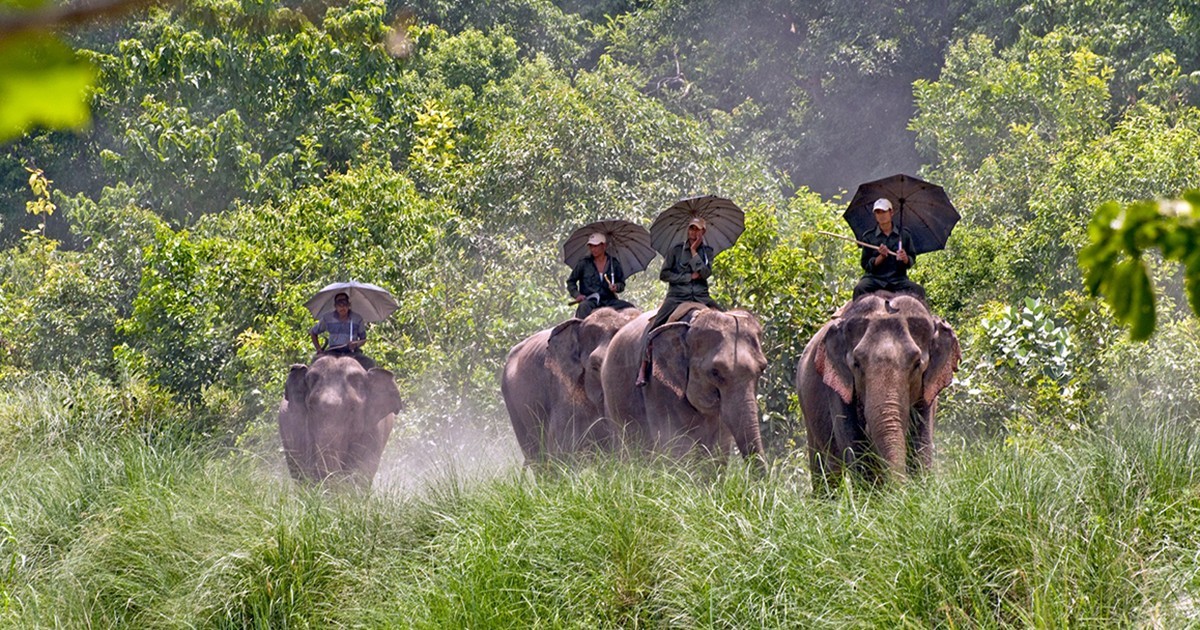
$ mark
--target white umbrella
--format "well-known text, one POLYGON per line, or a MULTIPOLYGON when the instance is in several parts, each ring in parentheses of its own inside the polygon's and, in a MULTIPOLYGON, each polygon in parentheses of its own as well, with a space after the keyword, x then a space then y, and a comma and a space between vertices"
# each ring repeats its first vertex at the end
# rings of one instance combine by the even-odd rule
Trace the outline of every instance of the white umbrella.
POLYGON ((646 269, 656 254, 651 244, 650 234, 645 228, 628 221, 615 219, 594 222, 577 229, 562 244, 562 261, 572 268, 580 260, 590 255, 587 242, 592 233, 605 234, 607 246, 606 250, 607 254, 619 260, 622 269, 627 277, 646 269))
POLYGON ((707 224, 704 242, 712 248, 714 255, 732 246, 744 230, 744 212, 734 203, 727 199, 711 195, 706 195, 679 201, 664 211, 655 219, 650 228, 651 239, 654 249, 666 257, 674 245, 685 242, 689 222, 695 217, 703 218, 707 224))
POLYGON ((377 322, 385 319, 399 307, 391 294, 381 287, 371 284, 352 281, 329 284, 318 292, 304 305, 317 319, 323 314, 334 310, 334 296, 343 292, 349 296, 351 310, 361 316, 364 322, 377 322))

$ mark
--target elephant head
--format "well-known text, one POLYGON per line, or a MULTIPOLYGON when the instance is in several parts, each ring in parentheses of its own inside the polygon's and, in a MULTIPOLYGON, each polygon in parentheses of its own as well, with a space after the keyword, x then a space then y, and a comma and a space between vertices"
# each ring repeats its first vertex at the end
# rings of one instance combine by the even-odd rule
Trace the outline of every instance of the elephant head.
POLYGON ((299 364, 291 366, 279 415, 280 433, 289 469, 294 478, 322 481, 333 476, 348 476, 368 486, 376 474, 383 450, 392 428, 395 414, 405 408, 391 371, 378 368, 365 369, 355 358, 346 356, 321 356, 310 366, 299 364))
POLYGON ((762 452, 756 384, 768 365, 760 344, 762 326, 752 314, 742 311, 723 312, 713 309, 696 311, 690 321, 667 324, 652 332, 654 375, 645 388, 646 420, 653 442, 662 448, 665 439, 681 445, 671 450, 690 449, 694 443, 712 452, 726 451, 730 435, 740 452, 747 457, 762 452))
POLYGON ((515 345, 508 355, 501 376, 501 389, 513 428, 528 465, 537 464, 549 457, 556 457, 597 446, 602 449, 614 448, 616 438, 609 423, 602 420, 604 401, 599 372, 612 337, 622 325, 640 314, 636 309, 599 308, 583 319, 570 319, 552 328, 540 331, 515 345))
POLYGON ((961 356, 958 341, 950 325, 932 315, 921 301, 911 296, 877 292, 855 300, 813 340, 812 364, 822 383, 837 396, 830 401, 832 409, 812 412, 830 414, 831 441, 838 451, 827 455, 840 458, 849 465, 859 456, 871 454, 879 465, 867 467, 902 479, 909 470, 928 468, 932 461, 933 418, 938 393, 951 382, 961 356))
POLYGON ((610 342, 615 333, 625 324, 640 315, 640 311, 633 309, 616 310, 611 308, 602 308, 594 311, 584 319, 573 318, 559 324, 552 329, 548 342, 546 365, 566 386, 565 395, 576 398, 575 403, 584 403, 578 398, 583 395, 599 416, 604 408, 604 398, 600 372, 610 342))

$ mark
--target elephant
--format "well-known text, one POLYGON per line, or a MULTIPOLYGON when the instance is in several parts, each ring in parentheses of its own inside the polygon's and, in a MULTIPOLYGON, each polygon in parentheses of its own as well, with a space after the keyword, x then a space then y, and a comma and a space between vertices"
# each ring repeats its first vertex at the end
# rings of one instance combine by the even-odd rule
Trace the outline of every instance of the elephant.
POLYGON ((683 319, 662 325, 650 334, 653 350, 651 375, 644 386, 635 386, 643 351, 643 336, 655 313, 647 313, 625 325, 612 339, 601 373, 608 417, 620 428, 626 447, 681 458, 690 453, 726 458, 735 446, 746 459, 763 453, 756 396, 758 381, 768 364, 760 345, 762 326, 752 314, 743 310, 726 312, 696 304, 685 304, 677 310, 687 312, 683 319))
POLYGON ((903 479, 932 468, 934 423, 938 393, 951 383, 961 357, 959 342, 951 326, 933 314, 921 300, 909 295, 880 292, 863 295, 842 307, 809 341, 797 366, 796 383, 807 432, 808 452, 814 492, 824 492, 840 481, 844 469, 854 470, 871 483, 903 479))
POLYGON ((611 425, 603 419, 604 401, 599 372, 611 338, 625 323, 641 314, 637 309, 616 310, 606 307, 597 309, 583 319, 573 318, 534 334, 515 345, 508 354, 501 376, 502 395, 527 465, 539 464, 548 459, 588 450, 612 451, 616 444, 611 425))
POLYGON ((289 471, 294 479, 321 482, 331 478, 348 480, 359 485, 370 486, 377 472, 384 447, 393 427, 395 415, 405 408, 392 372, 376 367, 367 369, 352 356, 321 355, 311 365, 295 364, 291 366, 278 416, 280 435, 289 471))

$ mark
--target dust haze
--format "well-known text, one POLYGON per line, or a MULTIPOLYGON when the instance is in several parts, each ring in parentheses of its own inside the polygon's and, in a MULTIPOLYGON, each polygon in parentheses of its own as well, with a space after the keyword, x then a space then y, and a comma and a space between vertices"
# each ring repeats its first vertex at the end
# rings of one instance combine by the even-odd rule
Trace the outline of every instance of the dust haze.
POLYGON ((374 486, 380 492, 407 494, 419 493, 424 488, 450 480, 466 484, 477 483, 509 475, 523 467, 523 456, 505 417, 502 425, 497 418, 484 418, 468 416, 452 417, 436 428, 417 435, 397 434, 405 432, 406 416, 401 414, 396 420, 397 425, 382 458, 374 486))

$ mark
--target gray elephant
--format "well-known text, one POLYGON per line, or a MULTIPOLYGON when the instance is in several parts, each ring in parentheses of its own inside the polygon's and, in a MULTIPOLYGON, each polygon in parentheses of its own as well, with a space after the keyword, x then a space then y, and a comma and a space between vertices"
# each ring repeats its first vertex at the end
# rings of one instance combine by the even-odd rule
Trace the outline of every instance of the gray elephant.
POLYGON ((796 384, 805 420, 814 491, 822 492, 839 481, 844 469, 851 468, 872 481, 903 477, 932 467, 934 421, 938 393, 951 382, 961 356, 959 343, 951 327, 930 312, 923 302, 911 296, 881 292, 864 295, 844 306, 834 318, 823 326, 807 345, 797 366, 796 384))
POLYGON ((684 307, 688 313, 683 320, 665 324, 652 332, 653 355, 652 372, 644 387, 635 387, 643 350, 643 334, 655 313, 647 313, 623 327, 612 339, 601 373, 608 417, 623 430, 623 438, 629 447, 680 457, 693 452, 727 457, 735 445, 744 457, 763 453, 756 396, 758 380, 768 365, 760 345, 762 326, 752 314, 744 311, 724 312, 709 308, 691 309, 684 307))
POLYGON ((293 479, 320 482, 330 478, 343 478, 369 487, 378 469, 381 456, 393 426, 395 416, 404 406, 392 373, 380 368, 365 369, 353 356, 324 355, 317 358, 311 366, 300 364, 292 365, 285 386, 285 396, 279 407, 279 428, 288 467, 293 479))
POLYGON ((515 433, 528 465, 580 451, 593 450, 610 451, 616 444, 611 425, 602 418, 604 403, 599 371, 612 336, 626 323, 641 314, 637 309, 616 310, 606 307, 595 310, 584 319, 574 318, 534 334, 514 346, 508 355, 501 377, 501 390, 515 433))

